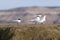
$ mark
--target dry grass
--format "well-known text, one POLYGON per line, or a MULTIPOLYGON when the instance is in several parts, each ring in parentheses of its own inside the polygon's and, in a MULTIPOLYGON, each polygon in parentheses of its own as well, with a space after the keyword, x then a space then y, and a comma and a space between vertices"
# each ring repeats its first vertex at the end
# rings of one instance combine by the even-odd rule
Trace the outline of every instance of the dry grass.
POLYGON ((26 25, 28 24, 24 24, 18 25, 20 24, 16 25, 18 24, 3 24, 5 25, 0 25, 0 40, 60 40, 60 24, 55 24, 57 25, 53 24, 35 24, 37 25, 33 24, 30 24, 26 25))

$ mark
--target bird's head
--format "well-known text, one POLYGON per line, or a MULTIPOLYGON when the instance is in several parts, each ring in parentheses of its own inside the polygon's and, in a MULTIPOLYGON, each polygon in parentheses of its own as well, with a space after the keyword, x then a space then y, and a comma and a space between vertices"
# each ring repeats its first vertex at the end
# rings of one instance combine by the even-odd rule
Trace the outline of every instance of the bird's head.
POLYGON ((17 19, 20 20, 22 19, 17 19))
POLYGON ((38 17, 41 17, 43 15, 38 15, 38 17))

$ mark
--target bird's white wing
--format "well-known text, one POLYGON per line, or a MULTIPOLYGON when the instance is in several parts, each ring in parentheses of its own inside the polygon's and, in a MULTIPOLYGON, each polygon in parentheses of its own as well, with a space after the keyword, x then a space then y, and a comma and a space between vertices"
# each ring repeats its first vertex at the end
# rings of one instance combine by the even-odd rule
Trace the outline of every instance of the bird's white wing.
POLYGON ((45 16, 38 22, 42 22, 41 23, 45 21, 46 21, 46 16, 45 16))

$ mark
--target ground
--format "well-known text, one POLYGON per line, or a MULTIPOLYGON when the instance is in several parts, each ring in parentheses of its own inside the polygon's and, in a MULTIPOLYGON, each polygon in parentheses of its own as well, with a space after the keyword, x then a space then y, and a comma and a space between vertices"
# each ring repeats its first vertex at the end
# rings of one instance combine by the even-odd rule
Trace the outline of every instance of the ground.
POLYGON ((60 40, 60 24, 0 24, 0 40, 60 40))

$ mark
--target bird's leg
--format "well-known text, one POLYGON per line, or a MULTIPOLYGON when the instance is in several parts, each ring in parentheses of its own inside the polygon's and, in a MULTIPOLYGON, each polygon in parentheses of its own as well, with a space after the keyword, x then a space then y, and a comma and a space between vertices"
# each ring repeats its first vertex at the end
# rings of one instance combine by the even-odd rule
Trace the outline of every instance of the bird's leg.
POLYGON ((16 24, 19 25, 19 23, 16 24))

